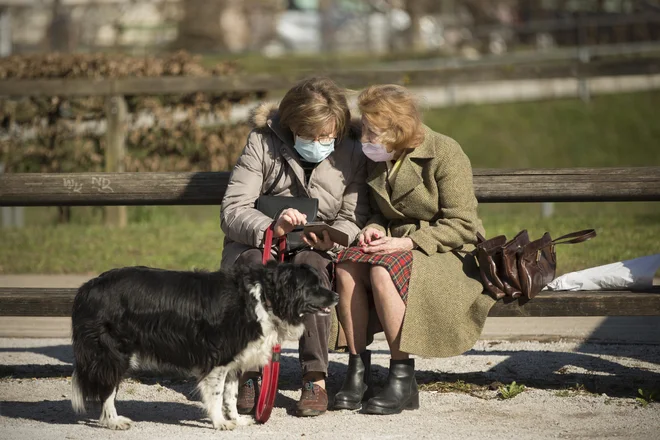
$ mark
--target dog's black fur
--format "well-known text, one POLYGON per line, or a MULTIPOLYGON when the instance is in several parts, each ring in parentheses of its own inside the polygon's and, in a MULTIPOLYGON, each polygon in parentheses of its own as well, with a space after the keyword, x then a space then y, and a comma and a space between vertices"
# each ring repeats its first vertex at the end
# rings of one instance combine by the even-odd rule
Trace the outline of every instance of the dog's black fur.
POLYGON ((128 267, 108 271, 81 286, 74 300, 72 318, 72 335, 75 360, 72 403, 76 411, 83 412, 85 400, 99 400, 104 403, 100 423, 112 429, 128 429, 131 420, 117 416, 113 401, 119 384, 129 368, 145 363, 171 367, 192 373, 200 379, 200 392, 216 429, 232 429, 236 426, 235 393, 240 370, 265 365, 274 344, 288 338, 299 339, 303 329, 303 314, 326 313, 338 300, 338 294, 321 287, 318 275, 311 266, 270 263, 266 266, 237 267, 228 271, 208 272, 192 272, 172 271, 143 267, 128 267), (223 393, 227 408, 223 411, 223 393))

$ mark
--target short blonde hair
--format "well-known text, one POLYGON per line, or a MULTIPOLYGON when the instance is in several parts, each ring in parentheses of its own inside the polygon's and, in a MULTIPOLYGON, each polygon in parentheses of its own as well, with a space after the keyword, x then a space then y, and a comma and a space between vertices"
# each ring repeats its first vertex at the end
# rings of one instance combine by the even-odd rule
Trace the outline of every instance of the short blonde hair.
POLYGON ((358 106, 363 116, 371 127, 380 129, 382 133, 378 140, 396 151, 420 146, 424 139, 424 132, 421 113, 415 98, 409 90, 399 85, 373 85, 362 91, 358 98, 358 106))
POLYGON ((350 112, 344 90, 330 79, 323 77, 315 77, 301 81, 292 87, 286 94, 279 105, 280 123, 302 137, 313 138, 323 134, 331 133, 320 133, 334 123, 335 127, 334 133, 337 138, 341 139, 346 132, 350 118, 350 112))

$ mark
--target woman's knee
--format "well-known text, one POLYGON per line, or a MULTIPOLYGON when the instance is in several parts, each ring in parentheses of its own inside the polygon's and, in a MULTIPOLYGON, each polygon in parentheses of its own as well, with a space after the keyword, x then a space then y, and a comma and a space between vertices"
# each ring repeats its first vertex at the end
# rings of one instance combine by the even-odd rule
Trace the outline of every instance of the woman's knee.
POLYGON ((313 251, 308 250, 304 250, 297 253, 290 259, 293 264, 306 264, 319 269, 323 268, 327 268, 332 261, 329 255, 313 251))
POLYGON ((261 249, 253 248, 244 251, 240 254, 236 260, 235 264, 239 265, 262 264, 263 252, 261 249))
POLYGON ((384 289, 382 288, 389 286, 393 284, 392 278, 389 272, 385 267, 377 265, 370 266, 369 274, 369 278, 374 291, 379 291, 384 289))
POLYGON ((335 269, 335 274, 338 279, 349 281, 348 280, 360 281, 368 278, 369 268, 368 264, 361 263, 357 263, 349 261, 345 261, 336 264, 335 269))

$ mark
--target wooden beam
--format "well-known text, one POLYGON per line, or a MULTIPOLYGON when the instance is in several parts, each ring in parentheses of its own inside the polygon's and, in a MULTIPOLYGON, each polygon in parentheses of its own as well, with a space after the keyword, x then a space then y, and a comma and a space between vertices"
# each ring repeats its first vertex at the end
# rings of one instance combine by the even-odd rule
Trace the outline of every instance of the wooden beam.
MULTIPOLYGON (((86 206, 135 205, 191 205, 220 204, 228 183, 229 172, 137 172, 133 173, 21 173, 0 175, 0 206, 86 206)), ((474 185, 476 196, 481 203, 522 202, 628 201, 660 201, 660 167, 633 167, 625 168, 526 169, 516 170, 474 169, 474 185)))
MULTIPOLYGON (((518 317, 585 316, 660 316, 660 288, 655 288, 645 292, 613 291, 553 292, 543 292, 534 299, 523 304, 516 300, 511 302, 498 301, 491 310, 489 317, 518 317)), ((44 289, 40 288, 0 288, 0 316, 70 316, 73 302, 77 289, 71 288, 44 289)))
POLYGON ((566 291, 550 292, 543 292, 531 300, 498 301, 489 313, 489 317, 542 317, 565 316, 660 316, 660 288, 656 287, 644 292, 618 291, 580 291, 570 292, 566 291))
MULTIPOLYGON (((412 69, 390 68, 315 72, 329 76, 343 86, 358 88, 371 84, 386 83, 426 86, 468 83, 479 81, 489 81, 578 77, 641 75, 660 73, 660 59, 652 58, 625 59, 595 61, 585 64, 570 60, 545 63, 500 65, 496 66, 475 66, 419 68, 412 69)), ((105 79, 33 79, 27 80, 7 79, 0 81, 0 96, 93 96, 187 94, 199 92, 217 93, 274 90, 285 90, 298 80, 311 75, 311 72, 289 74, 262 74, 197 77, 156 77, 105 79)))

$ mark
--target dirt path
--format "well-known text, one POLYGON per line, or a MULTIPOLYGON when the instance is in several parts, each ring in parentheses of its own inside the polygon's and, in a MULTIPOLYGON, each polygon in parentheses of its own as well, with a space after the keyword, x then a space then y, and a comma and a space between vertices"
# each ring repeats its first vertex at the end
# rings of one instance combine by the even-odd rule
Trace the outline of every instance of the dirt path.
MULTIPOLYGON (((312 419, 300 419, 289 415, 299 395, 297 357, 294 345, 286 344, 282 364, 281 387, 271 419, 267 424, 240 428, 232 433, 214 432, 202 412, 200 403, 192 391, 195 385, 188 379, 147 376, 127 380, 119 390, 117 412, 136 421, 130 431, 119 433, 99 428, 93 418, 99 415, 94 409, 85 420, 75 417, 70 406, 71 347, 67 339, 0 339, 0 439, 136 439, 143 440, 167 438, 187 439, 250 438, 400 438, 487 439, 612 438, 657 439, 660 431, 660 402, 643 407, 634 400, 637 389, 660 389, 660 345, 631 345, 482 341, 464 355, 446 359, 417 359, 417 377, 425 390, 421 394, 421 409, 394 416, 370 416, 352 412, 334 412, 312 419), (510 400, 500 400, 490 386, 497 382, 508 383, 514 380, 527 385, 527 390, 510 400)), ((382 385, 387 373, 388 357, 386 343, 377 340, 373 345, 374 355, 373 370, 377 385, 382 385)), ((331 396, 338 388, 346 367, 346 354, 332 353, 330 369, 329 387, 331 396)))

